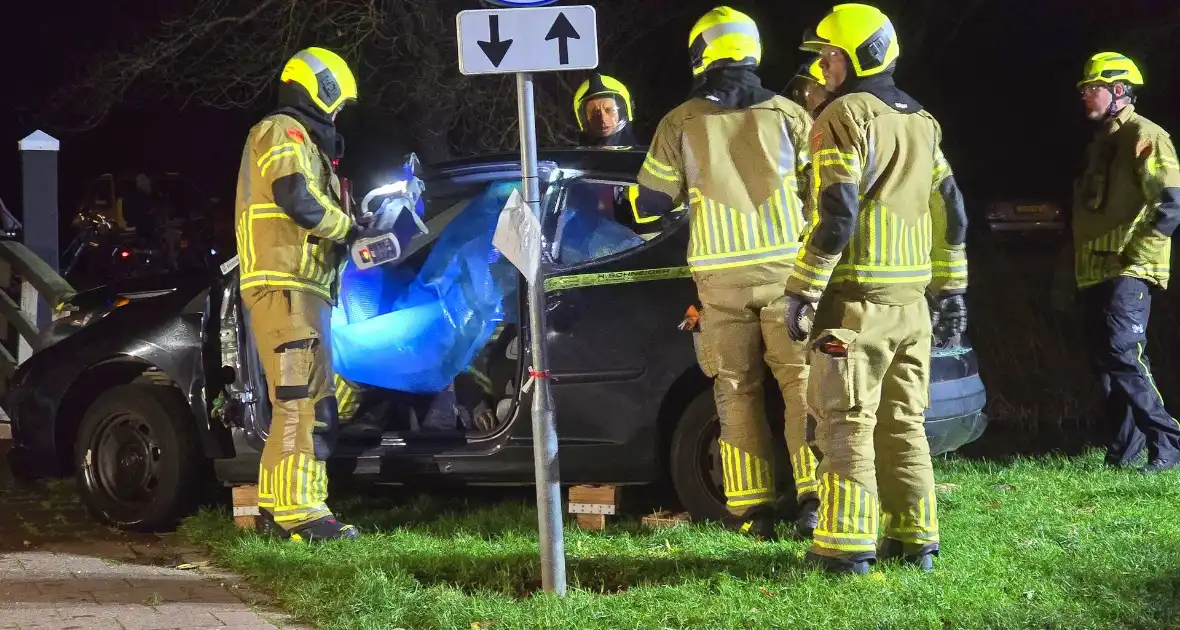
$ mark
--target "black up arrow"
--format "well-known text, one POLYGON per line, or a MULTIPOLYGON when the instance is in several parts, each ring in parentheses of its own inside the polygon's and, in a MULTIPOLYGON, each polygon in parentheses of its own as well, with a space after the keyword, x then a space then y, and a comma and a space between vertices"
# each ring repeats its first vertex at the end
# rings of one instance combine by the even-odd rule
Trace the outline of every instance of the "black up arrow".
POLYGON ((546 42, 557 38, 559 47, 559 61, 561 65, 569 64, 568 39, 580 39, 580 36, 563 12, 562 11, 554 22, 545 38, 546 42))
POLYGON ((476 41, 489 60, 496 68, 500 65, 513 42, 513 39, 500 40, 499 23, 499 15, 489 15, 489 41, 476 41))

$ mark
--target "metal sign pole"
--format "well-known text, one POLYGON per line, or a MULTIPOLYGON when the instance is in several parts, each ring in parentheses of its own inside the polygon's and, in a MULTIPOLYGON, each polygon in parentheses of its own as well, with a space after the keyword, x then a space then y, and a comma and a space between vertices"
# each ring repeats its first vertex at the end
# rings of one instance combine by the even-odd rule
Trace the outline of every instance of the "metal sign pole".
MULTIPOLYGON (((545 297, 542 276, 538 268, 534 282, 529 284, 528 303, 530 323, 531 359, 530 376, 533 380, 532 403, 532 425, 543 589, 565 596, 566 583, 557 435, 547 368, 547 354, 545 340, 545 297)), ((533 80, 531 73, 517 73, 517 80, 521 146, 522 192, 531 213, 540 218, 540 191, 538 174, 534 110, 533 80)))

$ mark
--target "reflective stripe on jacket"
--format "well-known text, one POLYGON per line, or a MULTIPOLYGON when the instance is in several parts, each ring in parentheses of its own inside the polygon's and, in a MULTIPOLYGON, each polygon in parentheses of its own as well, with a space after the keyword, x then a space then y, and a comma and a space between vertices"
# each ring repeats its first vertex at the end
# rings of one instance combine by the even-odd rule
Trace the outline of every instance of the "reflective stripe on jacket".
POLYGON ((788 283, 787 291, 817 301, 830 283, 849 287, 869 301, 890 304, 907 304, 922 298, 927 288, 936 294, 962 293, 967 287, 967 262, 965 253, 966 213, 950 166, 941 151, 941 128, 929 112, 901 113, 866 91, 840 97, 825 108, 814 125, 811 140, 813 170, 808 205, 810 215, 803 248, 788 283))
MULTIPOLYGON (((693 98, 669 112, 660 123, 638 178, 640 186, 665 194, 678 205, 688 201, 690 216, 688 263, 693 272, 712 271, 774 262, 789 267, 797 254, 803 226, 802 202, 798 179, 808 163, 806 137, 812 120, 803 108, 779 95, 743 109, 727 109, 704 98, 693 98)), ((637 209, 638 221, 658 219, 641 216, 637 209)))
POLYGON ((1075 274, 1078 287, 1084 288, 1118 276, 1137 277, 1166 289, 1170 276, 1171 236, 1180 220, 1180 164, 1168 133, 1127 106, 1097 132, 1087 151, 1087 166, 1074 194, 1073 225, 1075 252, 1075 274))
POLYGON ((272 114, 251 129, 242 155, 236 197, 236 232, 241 274, 240 289, 290 289, 311 292, 331 302, 335 300, 335 280, 340 259, 333 245, 345 241, 353 230, 353 219, 340 208, 340 184, 327 157, 318 148, 305 128, 294 117, 272 114))

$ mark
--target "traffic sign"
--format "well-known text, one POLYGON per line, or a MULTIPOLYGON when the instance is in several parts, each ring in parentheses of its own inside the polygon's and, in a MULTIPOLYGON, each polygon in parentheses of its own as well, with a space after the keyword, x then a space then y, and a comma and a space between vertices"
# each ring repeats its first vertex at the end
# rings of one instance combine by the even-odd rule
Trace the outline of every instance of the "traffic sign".
POLYGON ((458 45, 460 73, 467 75, 520 73, 592 69, 598 66, 596 15, 593 5, 473 10, 460 11, 457 17, 458 45))

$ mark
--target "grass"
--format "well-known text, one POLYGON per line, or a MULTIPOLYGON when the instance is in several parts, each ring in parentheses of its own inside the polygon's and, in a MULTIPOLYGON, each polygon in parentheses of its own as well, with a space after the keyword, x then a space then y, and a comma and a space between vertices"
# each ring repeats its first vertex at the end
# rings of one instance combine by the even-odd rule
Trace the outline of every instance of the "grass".
POLYGON ((371 532, 360 542, 327 544, 314 548, 276 542, 238 531, 224 510, 205 511, 184 524, 183 535, 209 548, 217 561, 253 579, 260 587, 277 595, 283 608, 324 629, 545 628, 609 629, 732 628, 1065 628, 1072 629, 1180 628, 1180 520, 1175 518, 1180 491, 1175 474, 1150 478, 1102 469, 1101 456, 1092 452, 1080 458, 1017 459, 1003 464, 952 459, 937 464, 944 551, 933 574, 925 575, 899 565, 886 565, 867 577, 830 577, 802 567, 803 542, 758 543, 707 524, 644 530, 634 516, 622 518, 604 532, 565 531, 569 593, 563 600, 541 592, 535 514, 526 495, 493 503, 460 498, 352 499, 341 505, 341 515, 371 532))

